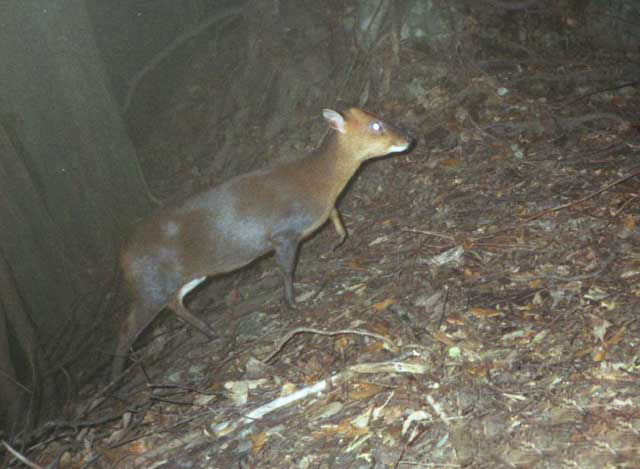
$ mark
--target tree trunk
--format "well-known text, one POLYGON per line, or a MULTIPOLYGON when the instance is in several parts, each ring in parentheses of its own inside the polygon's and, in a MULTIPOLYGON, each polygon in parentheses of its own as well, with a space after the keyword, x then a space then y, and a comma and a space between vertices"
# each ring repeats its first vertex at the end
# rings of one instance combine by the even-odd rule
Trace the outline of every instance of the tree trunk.
MULTIPOLYGON (((85 342, 89 334, 98 337, 102 331, 93 327, 99 319, 94 292, 104 284, 105 275, 113 271, 115 249, 130 223, 149 209, 146 187, 117 105, 111 96, 84 3, 76 0, 23 0, 0 4, 0 124, 0 249, 2 266, 0 280, 0 324, 0 380, 0 415, 4 415, 10 425, 27 424, 15 420, 22 412, 15 397, 29 389, 32 397, 40 394, 36 390, 46 383, 33 377, 46 375, 51 383, 57 379, 60 363, 69 363, 81 336, 85 342), (74 328, 80 333, 72 336, 64 333, 74 328), (44 370, 36 369, 40 362, 44 370)), ((85 356, 86 361, 105 362, 104 353, 100 358, 85 356)), ((48 402, 55 405, 50 392, 45 392, 48 402)))

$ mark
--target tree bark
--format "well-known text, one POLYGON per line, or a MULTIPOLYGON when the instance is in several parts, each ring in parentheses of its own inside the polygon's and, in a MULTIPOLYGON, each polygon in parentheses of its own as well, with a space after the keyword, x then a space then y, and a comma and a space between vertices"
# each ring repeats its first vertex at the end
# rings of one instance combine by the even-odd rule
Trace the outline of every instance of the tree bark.
MULTIPOLYGON (((0 250, 3 264, 0 296, 11 299, 9 309, 5 303, 0 315, 1 367, 7 378, 32 390, 32 396, 40 395, 33 387, 48 386, 32 377, 40 375, 36 362, 47 368, 49 381, 57 378, 53 365, 77 346, 73 338, 62 333, 72 325, 87 331, 101 318, 92 317, 100 310, 92 307, 95 292, 113 270, 117 245, 130 224, 151 207, 133 147, 128 137, 118 108, 110 92, 84 3, 76 0, 23 0, 0 4, 0 123, 0 250), (41 355, 44 348, 53 351, 47 358, 41 355), (64 343, 51 344, 59 337, 65 337, 64 343), (15 375, 15 370, 31 370, 26 374, 15 375)), ((0 413, 15 421, 17 405, 6 382, 1 385, 0 413)))

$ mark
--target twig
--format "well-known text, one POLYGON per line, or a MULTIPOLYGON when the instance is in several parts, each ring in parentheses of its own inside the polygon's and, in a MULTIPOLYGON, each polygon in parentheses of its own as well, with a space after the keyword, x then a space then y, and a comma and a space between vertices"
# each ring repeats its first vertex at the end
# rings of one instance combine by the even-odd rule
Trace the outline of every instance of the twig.
POLYGON ((576 200, 563 204, 554 207, 533 215, 525 219, 521 222, 513 226, 502 229, 478 238, 472 239, 470 240, 475 242, 480 239, 490 238, 498 234, 509 231, 513 231, 526 225, 532 221, 541 218, 546 215, 565 209, 583 202, 595 197, 600 194, 623 182, 636 176, 640 175, 640 169, 615 181, 594 192, 576 200))
POLYGON ((640 81, 633 81, 635 82, 630 82, 608 88, 596 90, 585 94, 578 97, 566 103, 567 106, 575 103, 586 98, 596 94, 617 90, 622 88, 635 86, 640 84, 640 81))
POLYGON ((538 214, 532 216, 524 220, 521 224, 525 224, 533 220, 554 212, 559 211, 572 206, 583 202, 595 197, 596 196, 627 180, 640 174, 640 169, 615 181, 605 186, 599 190, 581 198, 552 208, 544 211, 538 214))
POLYGON ((347 334, 353 334, 375 338, 383 341, 393 348, 398 348, 388 339, 381 335, 365 331, 347 329, 334 331, 324 331, 311 328, 301 327, 293 330, 286 335, 280 342, 276 348, 264 361, 266 363, 270 361, 274 356, 278 354, 287 342, 295 335, 302 333, 311 333, 328 336, 333 336, 347 334))
POLYGON ((445 293, 444 302, 443 300, 442 308, 442 312, 438 321, 437 325, 436 330, 440 330, 440 328, 445 317, 447 300, 448 300, 449 290, 448 285, 444 286, 445 293))
POLYGON ((238 420, 234 421, 228 421, 215 425, 212 429, 218 437, 227 435, 243 425, 254 422, 259 419, 272 412, 292 404, 307 397, 320 393, 331 387, 349 380, 356 374, 383 373, 400 373, 425 374, 429 367, 423 364, 394 361, 387 362, 364 363, 351 366, 344 370, 305 388, 299 390, 289 395, 278 398, 251 411, 238 420))
POLYGON ((32 468, 37 469, 44 469, 43 467, 36 464, 32 462, 23 455, 16 450, 5 441, 3 439, 2 443, 5 447, 13 456, 24 464, 32 468))
POLYGON ((557 280, 567 282, 581 281, 596 277, 600 275, 612 264, 615 259, 615 255, 612 254, 604 261, 601 268, 595 271, 590 273, 573 276, 565 276, 549 274, 541 274, 528 277, 521 279, 528 281, 539 279, 544 279, 557 280))
POLYGON ((431 231, 417 229, 409 228, 404 228, 400 230, 404 232, 405 232, 421 234, 429 235, 431 236, 438 237, 449 240, 455 242, 455 238, 451 236, 431 231))

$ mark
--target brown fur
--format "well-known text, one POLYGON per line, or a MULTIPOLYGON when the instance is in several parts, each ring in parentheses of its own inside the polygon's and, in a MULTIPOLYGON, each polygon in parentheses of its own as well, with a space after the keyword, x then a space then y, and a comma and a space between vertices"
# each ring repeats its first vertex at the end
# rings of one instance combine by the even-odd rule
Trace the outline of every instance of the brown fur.
POLYGON ((362 162, 368 159, 409 148, 410 138, 370 114, 352 107, 341 115, 331 110, 324 110, 325 118, 332 129, 317 150, 303 158, 239 176, 190 198, 178 206, 159 212, 138 228, 122 250, 121 265, 132 299, 129 314, 121 329, 112 372, 113 379, 121 374, 127 352, 138 336, 166 305, 208 336, 213 338, 213 333, 206 324, 189 312, 183 304, 180 292, 188 293, 202 278, 235 270, 274 250, 283 277, 285 300, 291 307, 294 303, 293 275, 298 244, 331 218, 342 242, 347 235, 335 207, 336 199, 362 162))

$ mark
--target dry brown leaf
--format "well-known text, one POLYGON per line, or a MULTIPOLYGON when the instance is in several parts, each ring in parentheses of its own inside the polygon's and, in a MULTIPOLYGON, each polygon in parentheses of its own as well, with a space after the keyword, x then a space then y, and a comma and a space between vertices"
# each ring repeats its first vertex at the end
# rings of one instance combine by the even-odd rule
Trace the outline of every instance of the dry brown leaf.
POLYGON ((349 396, 353 399, 364 399, 378 394, 384 390, 383 387, 372 384, 366 383, 354 385, 354 389, 349 392, 349 396))
POLYGON ((606 352, 605 350, 601 348, 597 348, 594 352, 592 356, 593 361, 595 362, 599 362, 603 361, 606 357, 606 352))
POLYGON ((301 365, 305 370, 305 382, 312 382, 316 380, 318 376, 321 376, 325 371, 325 365, 323 361, 317 356, 311 356, 303 363, 301 365))
POLYGON ((150 425, 158 425, 162 426, 163 424, 167 423, 167 417, 161 413, 147 412, 143 418, 143 423, 150 425))
POLYGON ((612 345, 616 345, 621 341, 624 336, 626 330, 626 326, 622 326, 608 339, 603 343, 603 347, 607 348, 612 345))
POLYGON ((433 205, 435 207, 441 205, 441 204, 449 193, 447 192, 443 192, 434 198, 433 205))
POLYGON ((348 337, 344 336, 339 336, 334 342, 334 350, 337 352, 341 353, 345 351, 349 346, 351 344, 351 340, 348 337))
POLYGON ((390 404, 382 409, 382 419, 385 425, 392 425, 396 424, 401 421, 406 409, 406 405, 392 405, 390 404))
POLYGON ((443 333, 439 331, 437 331, 432 334, 434 339, 446 345, 451 346, 455 345, 455 343, 448 337, 443 333))
POLYGON ((463 317, 458 314, 451 314, 446 318, 446 322, 450 324, 457 325, 463 325, 465 322, 463 317))
POLYGON ((593 351, 593 347, 592 346, 588 346, 588 347, 582 349, 575 352, 574 356, 575 358, 579 358, 589 354, 593 351))
POLYGON ((491 363, 480 363, 471 365, 465 367, 465 371, 472 375, 477 376, 485 376, 487 372, 495 368, 495 365, 491 363))
POLYGON ((473 307, 469 308, 468 312, 474 316, 481 319, 484 318, 494 317, 500 315, 500 312, 496 310, 492 309, 480 308, 473 307))
POLYGON ((593 336, 597 338, 600 343, 603 343, 606 334, 609 328, 612 324, 608 321, 597 316, 593 315, 590 320, 591 322, 592 328, 591 332, 593 336))
POLYGON ((510 274, 510 277, 515 281, 530 281, 534 276, 534 274, 530 272, 526 271, 521 271, 523 272, 515 272, 510 274))
POLYGON ((337 425, 324 425, 320 428, 324 434, 331 435, 339 434, 339 435, 347 437, 355 437, 363 435, 368 433, 368 428, 358 428, 353 425, 348 419, 344 419, 337 425))
POLYGON ((391 335, 389 329, 389 324, 387 323, 378 321, 370 326, 370 331, 387 337, 391 335))
POLYGON ((382 311, 389 307, 391 305, 395 303, 394 299, 389 298, 374 304, 373 307, 376 311, 382 311))
POLYGON ((624 227, 630 231, 635 231, 636 227, 636 223, 635 216, 631 214, 629 214, 625 217, 624 222, 624 227))
POLYGON ((442 166, 451 168, 456 167, 460 165, 460 160, 458 159, 452 158, 448 158, 446 159, 440 160, 439 164, 442 166))
POLYGON ((528 286, 533 289, 535 289, 539 288, 542 284, 542 279, 535 279, 528 282, 528 286))
POLYGON ((145 453, 149 451, 151 447, 145 439, 141 439, 131 443, 131 444, 127 445, 127 451, 140 455, 145 453))
POLYGON ((365 345, 361 352, 364 354, 372 354, 380 352, 384 350, 385 350, 386 345, 383 341, 377 340, 373 341, 372 341, 365 345))
POLYGON ((250 438, 252 442, 252 455, 255 456, 261 451, 264 446, 266 439, 266 434, 264 431, 259 433, 251 435, 250 438))
POLYGON ((525 345, 530 343, 533 337, 535 337, 537 333, 535 331, 531 330, 523 330, 521 335, 518 337, 514 338, 514 343, 519 344, 525 344, 525 345))

